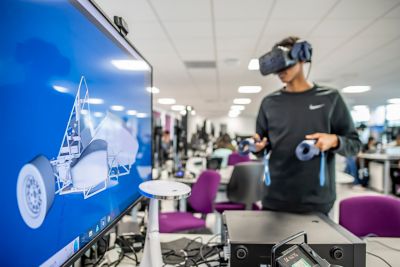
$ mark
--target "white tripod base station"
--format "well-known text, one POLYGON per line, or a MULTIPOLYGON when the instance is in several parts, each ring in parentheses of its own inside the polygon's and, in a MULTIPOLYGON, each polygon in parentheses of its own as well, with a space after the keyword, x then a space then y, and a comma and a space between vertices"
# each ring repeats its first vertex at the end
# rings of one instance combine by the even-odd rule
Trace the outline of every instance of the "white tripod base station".
POLYGON ((191 188, 187 185, 178 182, 168 181, 153 180, 151 181, 144 182, 139 185, 139 190, 143 196, 150 198, 150 203, 148 215, 148 223, 147 232, 144 249, 142 260, 139 267, 162 267, 163 263, 159 235, 159 222, 158 218, 159 208, 159 200, 178 200, 190 196, 191 188))

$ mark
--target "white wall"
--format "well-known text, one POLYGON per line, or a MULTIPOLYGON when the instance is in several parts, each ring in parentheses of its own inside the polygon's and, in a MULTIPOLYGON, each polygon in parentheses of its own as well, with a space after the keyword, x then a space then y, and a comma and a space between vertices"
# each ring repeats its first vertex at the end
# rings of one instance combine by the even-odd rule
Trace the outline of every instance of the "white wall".
POLYGON ((241 116, 234 118, 226 117, 214 118, 208 119, 215 125, 216 133, 219 134, 220 130, 220 124, 226 124, 227 126, 227 131, 230 136, 233 137, 236 135, 252 135, 255 133, 256 117, 250 116, 241 116))

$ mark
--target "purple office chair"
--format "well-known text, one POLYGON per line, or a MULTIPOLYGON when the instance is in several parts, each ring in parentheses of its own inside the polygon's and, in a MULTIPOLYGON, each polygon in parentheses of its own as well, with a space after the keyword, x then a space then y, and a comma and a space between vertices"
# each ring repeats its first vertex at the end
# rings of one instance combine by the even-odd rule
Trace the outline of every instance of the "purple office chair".
POLYGON ((381 237, 400 237, 400 200, 389 196, 361 196, 359 197, 354 197, 343 200, 340 202, 339 211, 339 224, 341 225, 354 234, 360 237, 371 235, 375 235, 381 237))
POLYGON ((239 163, 246 162, 250 161, 249 155, 240 155, 239 153, 235 152, 233 152, 233 153, 229 155, 228 160, 228 166, 233 166, 239 163))
POLYGON ((262 199, 263 184, 264 166, 263 162, 243 162, 235 165, 232 173, 231 178, 227 187, 227 196, 229 200, 228 202, 221 202, 215 203, 215 210, 222 214, 226 210, 260 210, 260 208, 254 203, 262 199))
POLYGON ((221 178, 219 173, 213 170, 207 170, 202 172, 194 186, 193 184, 191 195, 188 199, 189 205, 196 211, 194 212, 202 213, 202 218, 198 218, 189 212, 172 212, 160 213, 159 218, 159 229, 161 233, 171 233, 175 232, 205 228, 206 219, 206 215, 213 212, 214 208, 213 204, 217 193, 221 178))

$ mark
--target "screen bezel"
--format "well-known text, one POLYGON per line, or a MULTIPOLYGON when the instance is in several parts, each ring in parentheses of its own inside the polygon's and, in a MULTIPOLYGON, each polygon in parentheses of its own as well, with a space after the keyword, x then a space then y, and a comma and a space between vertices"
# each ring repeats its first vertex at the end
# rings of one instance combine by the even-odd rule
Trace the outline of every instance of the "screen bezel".
MULTIPOLYGON (((68 1, 82 12, 84 12, 88 19, 97 24, 101 29, 104 34, 107 34, 113 38, 125 49, 137 56, 148 64, 150 68, 150 86, 153 87, 153 67, 140 53, 134 46, 125 36, 121 34, 110 18, 105 13, 93 0, 70 0, 68 1), (104 20, 104 22, 99 21, 99 18, 104 20), (93 11, 99 13, 94 15, 93 11)), ((108 225, 102 230, 90 241, 86 244, 76 253, 62 264, 63 267, 70 266, 75 262, 103 236, 111 229, 115 226, 120 219, 127 214, 127 212, 139 203, 144 198, 142 195, 123 211, 108 225)), ((153 134, 153 115, 152 117, 153 109, 153 94, 150 92, 150 117, 151 115, 150 131, 151 137, 153 134)), ((151 167, 153 167, 153 157, 151 154, 151 167)), ((150 150, 153 151, 153 144, 151 141, 150 150)), ((152 175, 150 179, 153 179, 152 175)))

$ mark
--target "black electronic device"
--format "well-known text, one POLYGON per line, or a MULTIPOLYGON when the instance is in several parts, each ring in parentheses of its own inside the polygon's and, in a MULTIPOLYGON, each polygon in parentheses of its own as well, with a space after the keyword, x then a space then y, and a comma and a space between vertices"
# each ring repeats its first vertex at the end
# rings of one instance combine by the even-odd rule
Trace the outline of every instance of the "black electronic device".
MULTIPOLYGON (((366 263, 366 245, 363 241, 332 221, 322 214, 293 214, 280 212, 266 211, 249 211, 225 211, 223 215, 223 239, 230 251, 229 261, 231 267, 249 266, 266 267, 270 265, 273 246, 294 233, 304 231, 308 233, 309 237, 307 244, 319 256, 332 264, 349 267, 365 267, 366 263)), ((293 246, 294 242, 289 242, 282 245, 281 248, 286 250, 293 246)))
POLYGON ((306 62, 311 62, 312 52, 312 48, 311 44, 306 41, 297 41, 291 49, 281 46, 274 47, 271 51, 260 57, 259 60, 260 71, 262 75, 276 74, 294 65, 299 61, 306 62))
POLYGON ((214 170, 220 170, 222 164, 223 158, 219 157, 213 157, 211 158, 207 158, 206 167, 207 169, 214 170))
POLYGON ((114 16, 114 22, 115 24, 123 35, 126 36, 129 32, 129 27, 127 23, 123 18, 118 16, 114 16))
POLYGON ((271 251, 271 267, 302 267, 306 266, 313 267, 342 267, 337 265, 332 265, 327 261, 319 256, 307 243, 307 234, 303 231, 291 236, 275 245, 273 247, 271 251), (276 257, 278 249, 282 248, 283 246, 287 244, 291 241, 302 236, 304 237, 304 242, 299 245, 294 245, 282 252, 280 257, 276 257))

